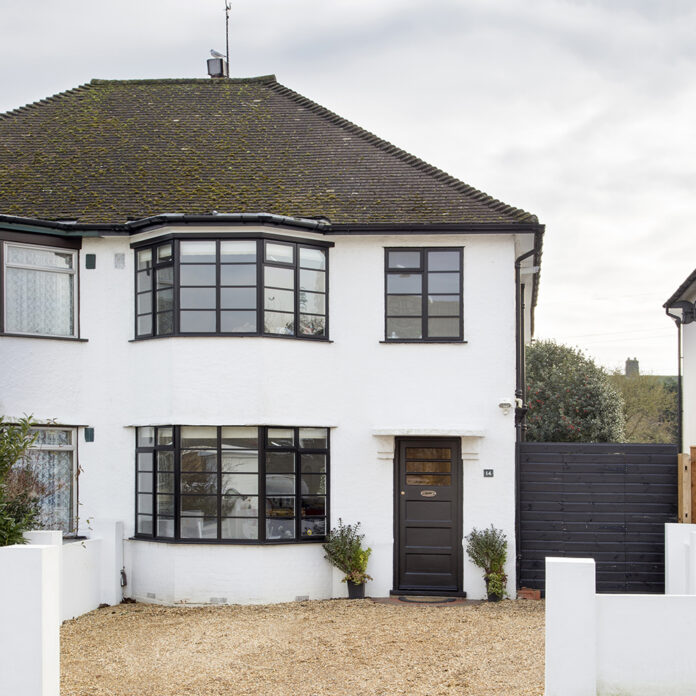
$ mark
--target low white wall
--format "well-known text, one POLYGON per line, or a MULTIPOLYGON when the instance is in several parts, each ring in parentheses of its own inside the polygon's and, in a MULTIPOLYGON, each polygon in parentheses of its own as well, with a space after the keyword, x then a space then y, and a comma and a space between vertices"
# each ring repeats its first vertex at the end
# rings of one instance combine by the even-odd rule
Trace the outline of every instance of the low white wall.
POLYGON ((10 696, 58 696, 60 675, 59 628, 59 552, 55 545, 15 545, 0 548, 0 646, 0 694, 10 696))
POLYGON ((113 605, 121 601, 120 575, 123 564, 123 524, 119 521, 103 521, 92 525, 90 532, 92 538, 81 540, 63 540, 61 531, 32 531, 25 534, 28 545, 40 544, 53 546, 58 548, 60 621, 77 617, 96 608, 102 603, 113 605))
MULTIPOLYGON (((288 602, 299 598, 320 599, 346 595, 347 591, 338 571, 334 571, 325 559, 321 545, 264 546, 247 546, 168 544, 129 539, 126 549, 128 580, 127 595, 139 601, 166 604, 258 604, 288 602)), ((368 596, 371 592, 369 582, 366 588, 368 596)))
POLYGON ((696 594, 696 524, 669 523, 665 525, 665 595, 696 594))
POLYGON ((546 558, 546 696, 615 696, 619 694, 634 696, 692 696, 696 691, 696 665, 690 643, 696 616, 696 596, 672 595, 595 595, 595 565, 593 559, 546 558))

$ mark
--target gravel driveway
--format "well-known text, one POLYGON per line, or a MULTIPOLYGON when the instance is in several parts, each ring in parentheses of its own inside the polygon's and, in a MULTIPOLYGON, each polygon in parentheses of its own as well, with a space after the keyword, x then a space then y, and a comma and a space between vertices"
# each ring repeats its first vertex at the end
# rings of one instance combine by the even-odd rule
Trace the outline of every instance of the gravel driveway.
POLYGON ((203 607, 162 607, 136 603, 100 609, 64 624, 61 630, 62 696, 184 696, 188 695, 301 696, 436 696, 455 695, 538 696, 543 693, 544 602, 530 601, 451 605, 383 604, 367 600, 333 600, 258 606, 203 607))

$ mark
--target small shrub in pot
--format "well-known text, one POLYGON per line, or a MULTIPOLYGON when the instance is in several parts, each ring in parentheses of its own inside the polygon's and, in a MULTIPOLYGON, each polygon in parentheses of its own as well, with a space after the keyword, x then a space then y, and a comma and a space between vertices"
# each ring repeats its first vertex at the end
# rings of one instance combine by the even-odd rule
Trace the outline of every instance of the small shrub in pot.
POLYGON ((364 584, 373 578, 366 573, 368 561, 371 553, 371 548, 363 548, 362 543, 365 534, 360 533, 360 523, 353 524, 344 524, 340 518, 337 527, 331 530, 323 546, 326 559, 345 574, 343 581, 348 583, 349 594, 351 598, 355 595, 364 596, 364 584))
POLYGON ((505 586, 507 579, 504 568, 507 557, 507 542, 505 533, 491 525, 490 527, 482 530, 473 529, 471 533, 466 536, 467 542, 467 552, 473 563, 484 571, 484 577, 489 601, 499 601, 505 594, 505 586))

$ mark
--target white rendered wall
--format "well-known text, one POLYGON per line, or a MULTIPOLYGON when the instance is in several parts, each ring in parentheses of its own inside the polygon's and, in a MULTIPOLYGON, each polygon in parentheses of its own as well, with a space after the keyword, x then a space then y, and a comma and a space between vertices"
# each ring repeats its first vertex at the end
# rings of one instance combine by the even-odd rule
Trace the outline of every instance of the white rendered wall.
MULTIPOLYGON (((138 425, 169 424, 331 426, 331 520, 361 521, 373 551, 369 571, 375 579, 367 592, 384 596, 393 586, 393 461, 388 453, 395 440, 378 432, 471 435, 464 438, 464 532, 494 524, 508 533, 510 593, 514 593, 514 417, 498 408, 499 399, 515 397, 515 310, 514 261, 517 253, 512 235, 407 236, 330 237, 336 246, 330 250, 330 343, 255 337, 176 337, 133 342, 133 238, 85 238, 80 258, 81 343, 6 337, 0 341, 0 359, 17 367, 6 375, 0 399, 0 413, 15 415, 26 413, 68 425, 86 425, 95 428, 95 442, 86 444, 79 430, 80 494, 80 528, 84 531, 86 518, 125 519, 127 537, 133 534, 134 500, 134 427, 138 425), (464 344, 384 344, 384 250, 385 246, 464 246, 464 344), (85 253, 96 253, 96 270, 84 269, 85 253), (125 254, 125 269, 114 267, 116 253, 125 254), (494 468, 494 477, 483 479, 483 468, 494 468)), ((176 569, 176 588, 187 588, 187 577, 203 579, 230 572, 228 601, 247 601, 268 569, 287 568, 282 552, 313 569, 309 591, 300 562, 295 582, 289 574, 282 597, 345 595, 345 588, 332 573, 314 572, 324 563, 319 548, 298 545, 289 548, 198 545, 161 545, 131 541, 126 567, 132 592, 139 592, 157 572, 148 561, 155 545, 166 566, 176 569), (241 591, 233 574, 243 558, 247 590, 241 591)), ((483 577, 464 556, 464 588, 471 597, 484 597, 483 577)), ((212 583, 201 592, 212 598, 223 591, 212 583)), ((276 589, 260 597, 264 601, 278 601, 276 589)), ((194 601, 187 595, 172 594, 173 601, 194 601)), ((163 228, 140 239, 173 231, 163 228)))

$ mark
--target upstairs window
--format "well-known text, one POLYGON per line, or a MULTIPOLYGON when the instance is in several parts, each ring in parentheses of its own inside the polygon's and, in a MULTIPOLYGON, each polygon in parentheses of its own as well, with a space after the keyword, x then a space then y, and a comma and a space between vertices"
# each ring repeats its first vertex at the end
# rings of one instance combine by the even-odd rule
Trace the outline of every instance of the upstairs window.
POLYGON ((36 245, 5 242, 3 246, 3 294, 4 298, 3 329, 5 333, 72 338, 77 337, 77 251, 36 245))
POLYGON ((436 342, 463 341, 462 284, 462 248, 430 248, 386 249, 385 340, 403 342, 431 341, 436 342))
POLYGON ((136 338, 172 335, 248 335, 291 336, 314 339, 327 338, 327 249, 309 244, 265 239, 239 239, 197 240, 182 239, 136 249, 136 338))

